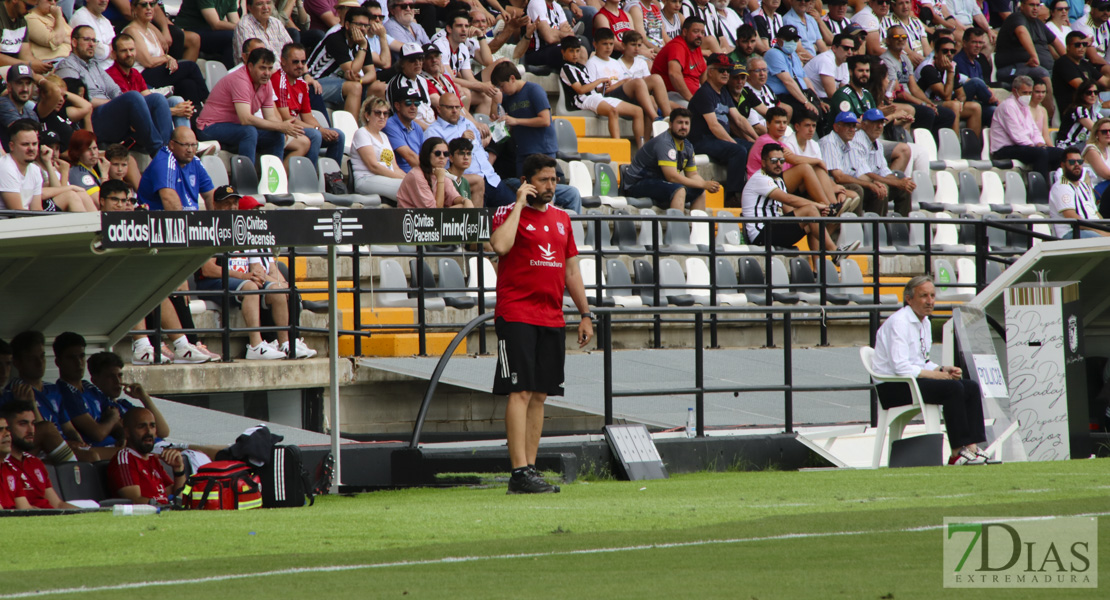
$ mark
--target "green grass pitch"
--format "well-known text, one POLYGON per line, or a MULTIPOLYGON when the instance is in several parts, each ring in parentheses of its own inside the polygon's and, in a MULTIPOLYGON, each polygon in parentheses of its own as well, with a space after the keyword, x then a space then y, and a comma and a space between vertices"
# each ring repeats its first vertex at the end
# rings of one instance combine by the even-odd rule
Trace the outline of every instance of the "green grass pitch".
POLYGON ((319 498, 314 508, 232 512, 176 512, 150 517, 115 517, 108 513, 50 517, 0 518, 6 551, 0 565, 0 598, 33 597, 93 599, 144 598, 634 598, 836 598, 900 600, 914 598, 1103 598, 1110 582, 1110 459, 959 467, 848 471, 699 473, 646 482, 597 481, 566 484, 558 495, 506 496, 504 483, 472 488, 402 490, 319 498), (947 516, 1007 517, 1099 514, 1101 590, 954 590, 942 588, 942 519, 947 516))

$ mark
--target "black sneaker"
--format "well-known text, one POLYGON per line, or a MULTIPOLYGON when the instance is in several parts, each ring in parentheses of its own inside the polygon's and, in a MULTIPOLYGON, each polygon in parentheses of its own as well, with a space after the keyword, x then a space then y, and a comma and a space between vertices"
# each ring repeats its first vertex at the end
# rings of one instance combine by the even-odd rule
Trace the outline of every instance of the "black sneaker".
MULTIPOLYGON (((529 466, 530 472, 541 481, 546 482, 546 481, 537 469, 533 466, 529 466)), ((558 493, 561 491, 559 485, 552 484, 548 484, 554 489, 554 493, 558 493)))
POLYGON ((515 476, 510 477, 507 494, 529 494, 552 493, 558 493, 559 488, 551 485, 546 482, 534 472, 529 470, 519 477, 515 476))

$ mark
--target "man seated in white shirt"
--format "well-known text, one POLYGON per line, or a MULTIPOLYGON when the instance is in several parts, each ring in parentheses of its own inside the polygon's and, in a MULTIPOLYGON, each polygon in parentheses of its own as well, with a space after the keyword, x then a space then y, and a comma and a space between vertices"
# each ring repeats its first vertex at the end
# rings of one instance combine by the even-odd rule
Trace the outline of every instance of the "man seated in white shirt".
MULTIPOLYGON (((933 312, 936 294, 932 278, 926 274, 911 278, 906 284, 903 295, 905 306, 887 319, 877 332, 872 368, 879 375, 911 376, 916 378, 924 402, 942 406, 951 452, 948 465, 986 464, 988 458, 978 449, 978 444, 986 441, 980 389, 976 382, 962 377, 962 369, 952 366, 943 367, 928 359, 932 345, 932 330, 929 317, 933 312)), ((885 409, 907 405, 912 402, 909 386, 901 381, 876 384, 880 404, 885 409)))
MULTIPOLYGON (((1083 221, 1103 218, 1099 212, 1095 193, 1089 184, 1083 179, 1084 161, 1079 149, 1074 147, 1065 150, 1061 165, 1062 175, 1060 180, 1052 186, 1049 196, 1050 219, 1074 219, 1083 221)), ((1069 224, 1054 224, 1053 229, 1056 236, 1063 239, 1095 238, 1110 235, 1109 231, 1082 226, 1075 228, 1069 224)))
MULTIPOLYGON (((643 110, 648 123, 655 121, 660 116, 669 116, 671 106, 661 76, 648 74, 647 79, 634 75, 629 67, 620 59, 611 56, 615 48, 616 39, 612 29, 601 28, 594 31, 594 53, 586 63, 586 70, 591 79, 608 79, 603 95, 639 105, 643 110)), ((640 58, 626 50, 622 57, 640 58)))

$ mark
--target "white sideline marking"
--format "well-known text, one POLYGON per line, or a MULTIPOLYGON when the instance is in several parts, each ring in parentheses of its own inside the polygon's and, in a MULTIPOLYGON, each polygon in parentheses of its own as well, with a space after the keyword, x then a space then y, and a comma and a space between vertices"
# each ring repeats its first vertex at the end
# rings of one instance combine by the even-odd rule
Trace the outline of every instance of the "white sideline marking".
MULTIPOLYGON (((61 594, 77 594, 156 587, 216 582, 273 576, 336 572, 370 569, 475 562, 480 561, 614 553, 645 550, 664 549, 796 539, 894 533, 912 533, 942 529, 943 525, 924 526, 887 530, 870 530, 826 532, 792 533, 761 537, 651 544, 606 548, 594 548, 553 552, 451 557, 412 561, 350 565, 340 565, 294 568, 248 573, 218 575, 198 578, 123 583, 103 586, 63 588, 22 592, 0 595, 0 600, 40 597, 61 594)), ((1027 520, 1047 520, 1063 517, 1090 517, 1109 516, 1110 512, 1101 512, 1073 515, 1050 515, 1004 518, 1008 521, 1027 520)))

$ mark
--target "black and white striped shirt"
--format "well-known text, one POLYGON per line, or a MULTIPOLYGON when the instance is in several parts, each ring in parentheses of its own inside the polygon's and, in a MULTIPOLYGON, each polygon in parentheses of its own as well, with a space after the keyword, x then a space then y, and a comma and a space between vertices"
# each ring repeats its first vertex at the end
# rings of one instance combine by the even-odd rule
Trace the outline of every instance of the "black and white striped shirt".
POLYGON ((882 18, 880 24, 880 39, 885 40, 886 34, 890 27, 899 26, 905 30, 907 35, 908 47, 918 53, 922 53, 922 40, 926 38, 927 33, 923 24, 920 20, 911 15, 906 23, 899 20, 892 14, 888 14, 887 16, 882 18))
POLYGON ((774 40, 778 30, 783 26, 782 15, 774 13, 768 17, 761 9, 752 14, 752 18, 759 37, 769 41, 774 40))
POLYGON ((851 24, 850 20, 846 18, 839 20, 832 19, 827 15, 821 18, 826 24, 834 36, 842 32, 844 28, 851 24))
POLYGON ((564 96, 566 100, 566 106, 567 110, 585 110, 585 101, 590 95, 600 93, 596 88, 585 94, 578 94, 570 84, 586 84, 592 81, 585 67, 576 63, 565 63, 561 69, 560 74, 560 79, 561 83, 564 87, 564 96))
MULTIPOLYGON (((782 204, 769 196, 776 189, 786 192, 786 185, 781 177, 773 178, 761 169, 749 178, 741 194, 742 210, 742 216, 746 218, 765 218, 782 216, 782 204)), ((745 223, 745 232, 748 240, 755 240, 764 229, 764 224, 760 222, 745 223)))
POLYGON ((1093 123, 1097 118, 1092 109, 1084 106, 1077 106, 1063 114, 1058 132, 1057 147, 1065 149, 1073 146, 1078 147, 1084 146, 1091 132, 1082 124, 1081 119, 1090 119, 1093 123))
POLYGON ((715 6, 712 2, 708 2, 703 6, 698 5, 696 0, 683 0, 682 5, 682 13, 685 18, 696 16, 702 19, 705 23, 705 29, 706 35, 716 38, 722 37, 722 24, 715 6))

